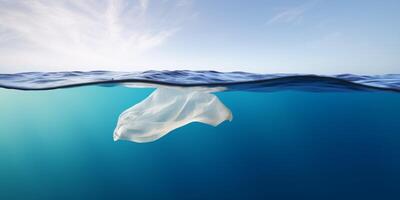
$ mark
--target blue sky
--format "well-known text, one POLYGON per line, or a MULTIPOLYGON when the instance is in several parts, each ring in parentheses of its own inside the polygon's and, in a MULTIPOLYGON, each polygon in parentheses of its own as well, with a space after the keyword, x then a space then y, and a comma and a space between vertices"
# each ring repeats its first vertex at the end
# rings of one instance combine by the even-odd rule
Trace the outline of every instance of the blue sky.
POLYGON ((0 73, 27 71, 94 70, 101 69, 123 71, 139 71, 153 69, 179 69, 233 71, 247 71, 265 73, 307 73, 328 74, 347 73, 370 74, 400 73, 400 1, 394 0, 349 0, 306 0, 302 1, 276 0, 255 0, 251 1, 223 0, 68 0, 51 1, 47 0, 18 1, 0 0, 0 73))

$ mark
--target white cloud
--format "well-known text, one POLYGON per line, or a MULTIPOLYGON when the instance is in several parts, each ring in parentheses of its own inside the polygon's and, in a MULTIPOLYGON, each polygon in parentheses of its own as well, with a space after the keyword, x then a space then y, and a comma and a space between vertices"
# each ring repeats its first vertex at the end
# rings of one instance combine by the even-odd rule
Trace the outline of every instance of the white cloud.
POLYGON ((139 0, 139 2, 141 7, 144 11, 147 10, 148 4, 149 4, 149 0, 139 0))
POLYGON ((267 21, 267 24, 286 23, 292 23, 300 21, 304 16, 305 13, 314 6, 317 2, 318 1, 313 1, 309 2, 305 2, 307 3, 294 7, 291 7, 283 9, 279 12, 277 13, 267 21))
POLYGON ((127 66, 132 66, 143 53, 164 43, 179 30, 185 20, 184 13, 190 12, 190 3, 182 7, 181 0, 172 0, 159 3, 154 2, 149 8, 150 0, 137 0, 133 1, 123 0, 40 0, 20 1, 0 0, 0 71, 11 71, 10 66, 18 68, 18 71, 27 71, 31 69, 22 66, 40 66, 52 70, 67 69, 72 66, 85 70, 98 67, 127 66))

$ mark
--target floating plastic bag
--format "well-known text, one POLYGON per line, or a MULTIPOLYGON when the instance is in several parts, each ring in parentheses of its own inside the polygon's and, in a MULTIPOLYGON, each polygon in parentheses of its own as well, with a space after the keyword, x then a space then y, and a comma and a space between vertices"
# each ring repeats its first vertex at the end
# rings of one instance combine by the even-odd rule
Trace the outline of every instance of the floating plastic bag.
POLYGON ((163 87, 158 88, 149 96, 141 102, 124 111, 120 116, 113 136, 114 140, 127 140, 141 143, 155 141, 173 130, 192 122, 200 122, 214 126, 216 126, 226 120, 232 121, 232 115, 230 110, 213 94, 206 88, 201 88, 191 87, 187 88, 179 87, 163 87))

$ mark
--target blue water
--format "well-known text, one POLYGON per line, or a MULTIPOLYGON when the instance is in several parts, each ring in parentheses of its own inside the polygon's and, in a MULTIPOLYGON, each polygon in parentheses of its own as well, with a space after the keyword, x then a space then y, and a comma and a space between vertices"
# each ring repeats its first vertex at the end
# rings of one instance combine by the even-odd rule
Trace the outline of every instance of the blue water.
MULTIPOLYGON (((400 92, 359 87, 349 89, 347 84, 322 84, 316 81, 286 83, 283 88, 278 84, 269 91, 268 86, 252 83, 249 91, 249 84, 216 94, 222 102, 233 111, 234 120, 214 127, 199 123, 192 123, 176 130, 155 142, 141 144, 125 141, 113 142, 112 133, 120 113, 124 110, 146 98, 154 89, 150 88, 129 88, 121 86, 106 87, 95 85, 51 90, 29 91, 0 88, 0 199, 400 199, 400 92)), ((384 82, 396 89, 396 78, 384 82)))

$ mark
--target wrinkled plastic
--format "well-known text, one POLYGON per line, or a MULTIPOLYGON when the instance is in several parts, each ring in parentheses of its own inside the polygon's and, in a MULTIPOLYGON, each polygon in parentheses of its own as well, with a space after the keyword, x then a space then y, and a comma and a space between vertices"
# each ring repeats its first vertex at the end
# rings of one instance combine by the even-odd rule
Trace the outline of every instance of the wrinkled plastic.
POLYGON ((216 96, 206 89, 202 88, 159 87, 143 101, 126 110, 120 115, 113 137, 115 141, 120 140, 127 140, 141 143, 154 141, 169 133, 169 132, 192 122, 199 122, 211 125, 216 126, 226 120, 232 121, 232 113, 216 96))

